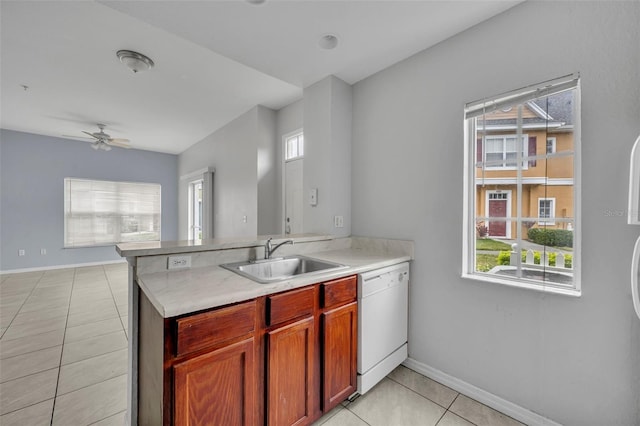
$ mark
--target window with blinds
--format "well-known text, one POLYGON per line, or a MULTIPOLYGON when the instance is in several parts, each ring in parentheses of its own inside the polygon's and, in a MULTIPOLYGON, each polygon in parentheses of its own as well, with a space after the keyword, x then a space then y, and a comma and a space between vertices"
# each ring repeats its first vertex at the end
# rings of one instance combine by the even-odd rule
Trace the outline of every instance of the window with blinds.
POLYGON ((69 178, 64 179, 64 244, 65 248, 110 245, 122 242, 143 241, 159 241, 161 225, 161 184, 104 181, 69 178))
POLYGON ((465 210, 463 266, 463 276, 471 278, 554 292, 576 295, 580 295, 579 274, 579 158, 580 147, 579 126, 579 76, 574 74, 467 104, 465 108, 465 210))

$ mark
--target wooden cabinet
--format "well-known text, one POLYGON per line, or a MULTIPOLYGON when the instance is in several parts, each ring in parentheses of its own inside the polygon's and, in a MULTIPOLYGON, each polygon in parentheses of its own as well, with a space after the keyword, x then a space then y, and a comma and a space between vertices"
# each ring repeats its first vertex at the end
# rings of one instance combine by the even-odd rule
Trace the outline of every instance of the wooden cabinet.
POLYGON ((254 339, 250 338, 215 350, 173 365, 174 379, 175 416, 174 421, 175 426, 214 425, 255 425, 255 386, 254 339))
POLYGON ((323 350, 322 355, 322 407, 324 412, 328 412, 356 391, 357 387, 357 333, 358 329, 356 291, 357 286, 356 277, 342 279, 322 284, 323 304, 323 312, 321 316, 323 334, 322 339, 323 350))
POLYGON ((176 425, 301 426, 310 424, 356 391, 357 325, 356 277, 352 276, 267 296, 236 304, 175 318, 163 319, 144 295, 140 295, 138 391, 138 425, 176 425))
POLYGON ((316 336, 314 316, 317 296, 316 285, 268 296, 266 306, 266 323, 268 327, 266 334, 266 396, 267 426, 305 425, 314 417, 315 378, 314 369, 314 360, 316 356, 316 336))
POLYGON ((313 369, 314 347, 314 318, 310 317, 276 329, 267 333, 267 362, 266 366, 267 378, 267 417, 269 426, 305 425, 309 423, 314 413, 312 403, 314 379, 313 369))

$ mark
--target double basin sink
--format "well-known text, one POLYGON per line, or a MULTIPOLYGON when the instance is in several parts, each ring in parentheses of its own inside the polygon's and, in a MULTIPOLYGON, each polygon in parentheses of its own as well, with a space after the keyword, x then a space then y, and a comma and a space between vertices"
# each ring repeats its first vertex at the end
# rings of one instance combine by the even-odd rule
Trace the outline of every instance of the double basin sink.
POLYGON ((341 269, 345 268, 348 266, 332 262, 312 258, 298 255, 279 258, 231 263, 220 265, 222 267, 259 283, 265 284, 284 280, 304 275, 341 269))

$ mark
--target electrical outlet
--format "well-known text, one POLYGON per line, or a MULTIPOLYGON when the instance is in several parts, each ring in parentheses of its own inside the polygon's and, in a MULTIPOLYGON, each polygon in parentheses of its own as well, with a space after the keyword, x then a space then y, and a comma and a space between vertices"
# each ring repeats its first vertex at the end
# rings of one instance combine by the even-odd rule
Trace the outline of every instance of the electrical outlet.
POLYGON ((344 227, 344 220, 343 216, 334 216, 334 225, 336 228, 340 228, 344 227))
POLYGON ((47 253, 46 248, 41 248, 40 253, 42 255, 46 255, 47 253))
POLYGON ((18 255, 21 256, 25 256, 26 253, 24 249, 19 249, 18 251, 18 255))
POLYGON ((174 269, 191 268, 191 256, 172 256, 168 258, 168 264, 167 268, 170 270, 174 269))

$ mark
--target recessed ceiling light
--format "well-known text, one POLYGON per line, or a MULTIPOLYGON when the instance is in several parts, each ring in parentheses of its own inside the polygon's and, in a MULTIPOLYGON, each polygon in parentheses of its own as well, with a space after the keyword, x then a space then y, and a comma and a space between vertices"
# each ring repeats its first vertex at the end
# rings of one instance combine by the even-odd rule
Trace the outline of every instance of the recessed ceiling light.
POLYGON ((146 71, 154 66, 154 62, 146 56, 140 53, 128 50, 118 50, 117 55, 121 62, 135 73, 142 71, 146 71))
POLYGON ((319 47, 326 50, 330 50, 335 48, 338 44, 339 40, 337 36, 332 34, 326 34, 321 37, 318 43, 319 47))
POLYGON ((264 3, 267 1, 265 0, 246 0, 247 2, 255 5, 259 5, 264 3))

